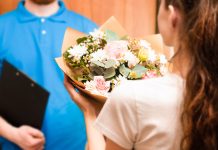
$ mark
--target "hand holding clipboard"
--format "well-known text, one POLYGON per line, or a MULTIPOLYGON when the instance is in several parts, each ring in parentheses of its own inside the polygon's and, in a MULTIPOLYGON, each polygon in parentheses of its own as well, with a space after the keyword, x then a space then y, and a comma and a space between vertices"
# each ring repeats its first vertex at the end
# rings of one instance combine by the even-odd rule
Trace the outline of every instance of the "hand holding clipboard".
POLYGON ((28 125, 38 129, 41 129, 48 100, 49 94, 46 90, 41 87, 23 73, 6 61, 4 61, 3 64, 3 68, 0 79, 0 115, 10 123, 15 126, 18 127, 22 125, 28 125))

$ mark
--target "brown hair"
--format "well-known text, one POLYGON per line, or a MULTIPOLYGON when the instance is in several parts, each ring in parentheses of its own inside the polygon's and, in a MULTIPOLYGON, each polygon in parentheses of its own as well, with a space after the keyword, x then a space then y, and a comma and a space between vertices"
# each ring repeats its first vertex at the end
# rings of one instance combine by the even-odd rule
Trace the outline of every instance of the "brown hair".
POLYGON ((186 150, 218 150, 218 32, 217 28, 218 22, 218 0, 165 0, 165 6, 172 5, 181 12, 183 22, 182 20, 180 39, 181 43, 179 51, 184 50, 187 52, 190 57, 190 63, 189 70, 186 77, 186 86, 184 100, 183 110, 182 114, 181 119, 183 130, 183 138, 181 144, 181 149, 186 150))

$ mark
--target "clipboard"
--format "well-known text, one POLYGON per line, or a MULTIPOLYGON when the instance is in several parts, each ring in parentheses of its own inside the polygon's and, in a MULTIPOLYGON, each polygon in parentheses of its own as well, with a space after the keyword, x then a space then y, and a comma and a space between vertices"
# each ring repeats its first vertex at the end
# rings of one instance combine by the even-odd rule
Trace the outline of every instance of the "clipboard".
POLYGON ((12 65, 8 62, 4 60, 3 63, 3 67, 2 72, 0 78, 0 116, 1 116, 11 124, 16 127, 18 127, 22 125, 28 125, 38 129, 41 129, 43 123, 44 117, 45 112, 48 101, 49 96, 49 92, 44 89, 22 72, 17 69, 12 65))

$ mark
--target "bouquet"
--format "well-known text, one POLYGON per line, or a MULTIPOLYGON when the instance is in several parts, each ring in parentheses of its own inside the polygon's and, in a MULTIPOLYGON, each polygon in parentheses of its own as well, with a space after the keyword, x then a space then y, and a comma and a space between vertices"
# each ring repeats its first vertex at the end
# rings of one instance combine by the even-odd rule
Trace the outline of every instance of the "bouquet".
MULTIPOLYGON (((167 70, 166 65, 167 61, 164 55, 156 53, 152 48, 150 43, 145 40, 128 37, 126 33, 115 19, 111 18, 109 21, 98 30, 95 30, 88 35, 83 35, 79 33, 74 36, 73 41, 69 47, 65 46, 66 44, 63 45, 63 53, 62 57, 57 59, 58 64, 71 79, 74 86, 98 100, 105 101, 108 95, 108 93, 112 91, 114 87, 127 80, 139 80, 156 77, 163 76, 167 70), (113 27, 114 29, 109 28, 113 27)), ((70 30, 74 32, 76 31, 70 30)))

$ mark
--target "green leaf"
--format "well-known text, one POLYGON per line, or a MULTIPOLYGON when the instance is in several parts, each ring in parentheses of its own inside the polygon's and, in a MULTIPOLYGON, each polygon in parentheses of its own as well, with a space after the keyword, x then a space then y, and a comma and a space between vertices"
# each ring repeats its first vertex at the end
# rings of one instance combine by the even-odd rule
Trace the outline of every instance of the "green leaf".
POLYGON ((132 70, 128 76, 129 79, 140 79, 144 76, 147 71, 148 70, 144 67, 140 65, 136 65, 132 70))
POLYGON ((105 79, 109 79, 115 76, 116 74, 115 68, 111 67, 111 68, 106 69, 104 73, 104 77, 105 79))
POLYGON ((101 75, 103 76, 104 75, 104 71, 106 71, 102 68, 97 66, 92 66, 91 65, 90 70, 93 74, 94 76, 101 75))
POLYGON ((94 79, 94 75, 91 73, 89 73, 88 76, 92 81, 94 79))
POLYGON ((116 65, 116 61, 111 59, 107 61, 106 60, 105 67, 106 68, 110 68, 115 66, 116 65))
POLYGON ((120 40, 128 40, 128 37, 130 36, 126 35, 122 37, 121 36, 120 40))
POLYGON ((93 61, 92 63, 97 66, 103 67, 104 69, 105 65, 105 64, 98 61, 93 61))
POLYGON ((133 71, 142 72, 146 72, 147 70, 145 67, 138 64, 131 70, 133 71))
POLYGON ((107 41, 103 39, 101 39, 101 41, 100 45, 103 49, 107 43, 107 41))
POLYGON ((119 71, 124 77, 128 77, 128 76, 131 71, 132 70, 126 67, 125 66, 124 64, 119 67, 119 71))
POLYGON ((77 44, 79 44, 87 40, 87 37, 81 37, 83 38, 79 38, 75 41, 77 41, 77 44))
POLYGON ((79 76, 81 77, 77 77, 77 80, 81 82, 82 81, 88 81, 88 77, 84 76, 79 76))
POLYGON ((105 32, 107 41, 114 41, 122 39, 120 38, 122 37, 118 37, 120 36, 116 33, 110 30, 106 30, 105 32))

